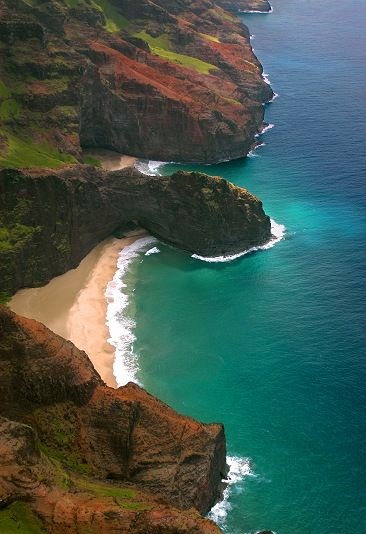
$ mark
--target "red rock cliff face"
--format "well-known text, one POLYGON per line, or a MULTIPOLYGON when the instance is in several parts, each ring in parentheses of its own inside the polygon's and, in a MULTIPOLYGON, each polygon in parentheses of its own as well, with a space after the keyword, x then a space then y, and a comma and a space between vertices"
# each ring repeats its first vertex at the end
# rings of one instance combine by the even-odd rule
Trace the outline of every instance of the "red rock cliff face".
POLYGON ((211 256, 240 251, 270 240, 270 220, 263 210, 261 202, 247 191, 217 177, 211 177, 201 173, 178 172, 171 176, 147 176, 133 169, 111 172, 97 170, 91 166, 79 165, 57 171, 25 172, 13 170, 0 170, 0 220, 9 236, 0 251, 0 291, 14 293, 19 287, 41 285, 53 277, 77 265, 86 254, 98 243, 120 227, 134 220, 153 234, 170 243, 187 250, 206 256, 211 256))
MULTIPOLYGON (((36 430, 44 452, 48 458, 57 460, 71 478, 76 489, 93 490, 93 484, 101 484, 106 492, 103 480, 115 480, 113 488, 125 487, 122 482, 139 492, 147 492, 145 499, 154 503, 150 508, 150 520, 160 525, 165 512, 153 512, 157 500, 184 510, 193 507, 205 514, 220 497, 222 489, 221 479, 226 475, 225 439, 222 426, 217 424, 203 424, 179 414, 132 383, 116 390, 106 387, 84 353, 37 322, 20 317, 0 306, 0 414, 23 425, 0 419, 0 489, 5 504, 9 504, 17 495, 23 498, 30 494, 38 499, 36 505, 37 513, 50 519, 49 508, 54 509, 55 505, 50 488, 55 469, 39 452, 34 430, 36 430), (40 483, 47 479, 46 488, 40 483), (25 451, 21 459, 20 449, 25 451)), ((193 516, 192 530, 157 529, 150 532, 217 532, 207 521, 207 530, 197 528, 198 516, 193 516)), ((143 532, 144 519, 140 516, 141 525, 135 530, 116 530, 116 532, 143 532)), ((171 510, 166 514, 173 526, 179 514, 171 510)), ((89 502, 86 508, 96 511, 103 505, 89 502)), ((72 498, 75 507, 82 500, 79 494, 72 498)), ((189 516, 182 516, 184 521, 189 525, 189 516)), ((53 478, 53 485, 57 486, 56 495, 61 493, 53 478)))
POLYGON ((0 0, 0 38, 3 42, 0 53, 3 57, 2 79, 6 85, 0 97, 13 102, 0 125, 2 150, 14 158, 14 138, 23 140, 27 138, 60 148, 62 152, 79 156, 81 146, 101 146, 141 157, 171 161, 213 162, 242 157, 248 153, 263 119, 263 103, 272 97, 272 91, 262 78, 262 68, 251 49, 248 30, 238 20, 208 0, 183 1, 113 0, 91 3, 81 0, 71 9, 63 0, 30 3, 20 0, 0 0))

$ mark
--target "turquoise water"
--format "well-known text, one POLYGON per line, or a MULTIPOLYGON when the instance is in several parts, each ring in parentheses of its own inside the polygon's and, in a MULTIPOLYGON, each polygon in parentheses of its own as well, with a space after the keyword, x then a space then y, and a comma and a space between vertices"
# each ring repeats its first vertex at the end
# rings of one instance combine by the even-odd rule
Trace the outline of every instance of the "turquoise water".
MULTIPOLYGON (((286 227, 286 238, 269 250, 258 252, 230 263, 210 264, 195 260, 187 254, 159 243, 160 254, 140 255, 129 275, 130 312, 136 321, 134 351, 138 355, 139 369, 138 377, 145 387, 176 409, 204 421, 219 421, 225 424, 229 455, 249 458, 252 474, 231 488, 230 509, 222 526, 228 534, 250 533, 266 528, 281 534, 349 534, 366 532, 365 457, 365 284, 366 178, 365 101, 366 2, 358 1, 273 0, 274 14, 242 16, 254 35, 253 46, 280 97, 267 107, 266 120, 276 126, 262 137, 266 145, 256 150, 256 157, 210 167, 193 167, 225 177, 259 195, 268 214, 286 227)), ((178 167, 170 164, 161 170, 166 174, 178 167)))

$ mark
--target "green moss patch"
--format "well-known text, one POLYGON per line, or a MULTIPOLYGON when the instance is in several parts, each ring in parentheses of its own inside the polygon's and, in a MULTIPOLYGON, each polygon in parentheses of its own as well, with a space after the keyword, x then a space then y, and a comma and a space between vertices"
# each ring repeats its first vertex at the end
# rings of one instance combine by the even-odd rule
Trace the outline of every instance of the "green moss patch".
POLYGON ((220 43, 220 41, 218 37, 202 33, 199 34, 199 35, 206 40, 213 42, 220 43))
POLYGON ((27 241, 31 240, 35 233, 39 233, 40 229, 39 227, 26 226, 22 224, 16 223, 9 227, 4 227, 0 228, 0 253, 5 253, 14 251, 22 248, 27 241))
POLYGON ((180 54, 171 50, 169 35, 163 34, 158 37, 154 37, 150 35, 145 31, 134 33, 134 36, 144 40, 149 46, 152 53, 163 58, 181 65, 192 69, 204 74, 210 74, 210 72, 219 70, 216 66, 191 56, 180 54))
POLYGON ((86 164, 95 166, 96 167, 102 167, 102 164, 100 160, 92 156, 84 156, 83 158, 83 162, 86 164))
POLYGON ((127 27, 129 23, 128 19, 127 19, 118 11, 116 7, 106 0, 93 0, 92 4, 97 6, 103 11, 105 18, 106 22, 105 26, 106 30, 112 33, 118 32, 118 31, 127 27))
POLYGON ((55 460, 68 469, 76 473, 83 475, 91 475, 91 468, 87 464, 82 462, 76 455, 70 452, 62 451, 54 447, 48 446, 41 442, 40 448, 43 453, 51 460, 55 460))
POLYGON ((146 510, 151 508, 148 504, 140 501, 135 491, 129 488, 123 488, 105 484, 101 482, 88 479, 78 479, 73 481, 78 489, 85 491, 90 492, 99 497, 112 497, 121 508, 132 510, 146 510))
POLYGON ((2 80, 0 80, 0 97, 4 99, 10 98, 11 94, 11 92, 10 91, 2 80))
POLYGON ((0 154, 0 168, 21 168, 42 167, 55 168, 60 167, 66 163, 77 163, 77 160, 69 154, 65 154, 60 152, 55 148, 45 143, 36 143, 30 140, 24 140, 11 134, 6 134, 8 147, 5 154, 0 154))
POLYGON ((16 100, 12 99, 7 99, 2 102, 0 106, 0 120, 5 121, 7 121, 11 119, 15 119, 18 117, 21 110, 21 106, 16 100))
POLYGON ((107 0, 92 0, 88 2, 87 0, 65 0, 66 5, 71 8, 76 8, 79 6, 83 6, 88 5, 93 7, 104 14, 105 21, 105 29, 111 33, 115 33, 128 26, 129 22, 112 3, 107 0))
POLYGON ((5 509, 0 511, 0 530, 1 534, 44 534, 46 531, 42 528, 42 524, 40 520, 31 510, 28 504, 17 500, 5 509))

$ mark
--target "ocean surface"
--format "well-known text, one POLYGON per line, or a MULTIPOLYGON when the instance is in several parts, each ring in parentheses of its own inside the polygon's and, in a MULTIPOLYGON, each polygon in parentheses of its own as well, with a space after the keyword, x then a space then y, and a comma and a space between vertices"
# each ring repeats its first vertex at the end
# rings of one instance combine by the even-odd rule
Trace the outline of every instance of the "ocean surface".
POLYGON ((213 166, 181 166, 169 164, 158 169, 167 174, 179 168, 194 169, 223 176, 259 196, 272 219, 286 228, 283 238, 274 246, 227 263, 206 263, 152 239, 134 245, 121 256, 118 289, 123 293, 114 326, 129 336, 120 350, 114 370, 121 381, 132 376, 153 393, 179 411, 206 422, 224 422, 233 477, 224 502, 211 512, 227 534, 245 534, 268 528, 279 534, 364 534, 366 530, 366 342, 365 293, 366 255, 365 239, 366 229, 366 1, 273 0, 273 14, 244 14, 242 18, 254 35, 253 46, 278 96, 266 109, 266 120, 275 126, 260 137, 264 144, 249 158, 213 166))

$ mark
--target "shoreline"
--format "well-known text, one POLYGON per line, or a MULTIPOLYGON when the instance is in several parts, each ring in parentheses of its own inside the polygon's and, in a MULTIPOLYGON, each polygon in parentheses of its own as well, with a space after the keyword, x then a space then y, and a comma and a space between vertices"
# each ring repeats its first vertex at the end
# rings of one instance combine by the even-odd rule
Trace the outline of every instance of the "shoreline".
POLYGON ((84 258, 76 269, 72 269, 62 275, 56 277, 43 287, 23 289, 17 292, 12 298, 9 303, 11 310, 28 318, 34 319, 42 323, 55 333, 71 341, 80 349, 86 352, 100 376, 108 386, 116 388, 117 384, 116 379, 113 374, 113 368, 115 349, 108 341, 110 334, 106 323, 107 315, 107 303, 105 292, 107 285, 112 279, 117 269, 117 261, 121 250, 146 234, 145 230, 135 230, 122 239, 108 238, 98 245, 84 258))
POLYGON ((102 169, 108 171, 112 171, 121 170, 128 167, 134 167, 138 161, 137 157, 123 154, 107 149, 100 148, 84 149, 82 154, 86 157, 91 157, 99 160, 101 165, 102 169))

